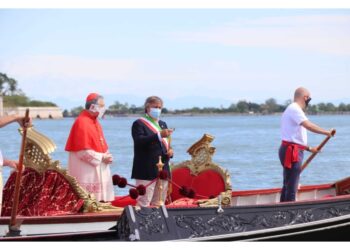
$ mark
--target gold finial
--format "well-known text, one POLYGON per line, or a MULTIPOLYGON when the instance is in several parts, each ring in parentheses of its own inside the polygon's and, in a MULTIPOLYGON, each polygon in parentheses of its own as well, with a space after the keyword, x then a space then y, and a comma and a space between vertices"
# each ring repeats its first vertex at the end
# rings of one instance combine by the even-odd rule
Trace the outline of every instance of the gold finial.
MULTIPOLYGON (((159 185, 158 189, 159 193, 159 206, 162 206, 164 203, 162 199, 163 187, 163 182, 159 177, 158 182, 159 180, 159 185)), ((162 171, 163 169, 164 164, 161 159, 163 157, 159 156, 159 160, 157 164, 156 165, 158 168, 158 172, 162 171)))
POLYGON ((162 158, 163 157, 159 156, 159 160, 157 164, 155 165, 158 167, 158 171, 164 170, 163 169, 164 163, 162 162, 162 158))

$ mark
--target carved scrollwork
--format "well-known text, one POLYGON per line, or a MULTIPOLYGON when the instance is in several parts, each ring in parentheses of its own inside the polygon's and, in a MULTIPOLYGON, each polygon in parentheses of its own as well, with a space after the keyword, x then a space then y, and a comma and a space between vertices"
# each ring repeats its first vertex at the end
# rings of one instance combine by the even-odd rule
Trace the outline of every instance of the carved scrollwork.
POLYGON ((212 144, 210 144, 214 139, 214 137, 208 134, 204 134, 202 138, 191 146, 187 151, 191 156, 192 157, 191 161, 192 167, 191 169, 193 174, 196 175, 200 172, 201 172, 203 167, 205 168, 208 165, 212 163, 212 157, 215 152, 215 148, 210 145, 212 144))
POLYGON ((149 235, 156 234, 163 234, 167 232, 165 225, 163 222, 163 218, 161 214, 159 209, 141 210, 143 209, 136 211, 137 216, 139 219, 139 230, 140 230, 149 235))
POLYGON ((178 227, 185 229, 191 232, 191 234, 188 238, 201 237, 210 236, 212 235, 211 230, 211 228, 207 225, 202 217, 193 216, 176 216, 175 219, 175 223, 176 223, 178 227))
POLYGON ((208 236, 229 233, 236 233, 264 229, 273 228, 290 225, 306 223, 340 216, 350 214, 350 205, 346 204, 342 206, 334 206, 330 205, 325 207, 309 208, 295 208, 287 207, 281 208, 279 212, 274 209, 262 211, 239 211, 233 212, 234 208, 229 208, 224 214, 208 215, 201 216, 195 215, 180 215, 174 216, 175 223, 180 228, 186 230, 190 238, 208 236))

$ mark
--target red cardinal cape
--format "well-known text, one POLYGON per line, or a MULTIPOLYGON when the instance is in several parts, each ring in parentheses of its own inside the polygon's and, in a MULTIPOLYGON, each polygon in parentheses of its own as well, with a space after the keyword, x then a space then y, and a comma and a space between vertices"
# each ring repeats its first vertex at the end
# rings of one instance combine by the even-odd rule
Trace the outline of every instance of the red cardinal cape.
POLYGON ((65 149, 67 151, 77 151, 90 149, 100 153, 104 153, 107 152, 108 148, 105 138, 103 134, 102 128, 97 118, 92 115, 87 111, 83 110, 75 121, 71 129, 70 134, 67 141, 65 149))

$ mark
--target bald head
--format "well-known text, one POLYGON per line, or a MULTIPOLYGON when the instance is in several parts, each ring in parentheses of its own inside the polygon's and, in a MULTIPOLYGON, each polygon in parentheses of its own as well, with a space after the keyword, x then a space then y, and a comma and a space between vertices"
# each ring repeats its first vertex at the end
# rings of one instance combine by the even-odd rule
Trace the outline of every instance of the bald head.
POLYGON ((303 87, 300 87, 296 89, 294 95, 294 101, 297 101, 298 99, 302 99, 306 96, 308 97, 310 96, 310 92, 307 89, 303 87))
POLYGON ((311 99, 310 97, 310 93, 307 89, 303 87, 300 87, 296 89, 294 95, 294 102, 298 103, 302 108, 306 108, 306 107, 308 103, 311 99))

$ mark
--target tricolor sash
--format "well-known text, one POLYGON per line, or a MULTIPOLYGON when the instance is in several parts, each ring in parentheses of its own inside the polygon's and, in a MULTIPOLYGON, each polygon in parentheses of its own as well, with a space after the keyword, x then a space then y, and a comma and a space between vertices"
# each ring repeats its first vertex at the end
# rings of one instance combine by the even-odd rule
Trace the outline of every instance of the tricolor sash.
MULTIPOLYGON (((149 120, 145 117, 140 117, 139 120, 144 124, 153 132, 157 134, 162 130, 158 123, 154 122, 153 122, 149 120)), ((167 138, 161 138, 161 141, 164 146, 167 152, 169 149, 169 139, 167 138)))

